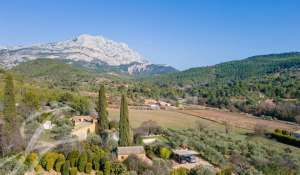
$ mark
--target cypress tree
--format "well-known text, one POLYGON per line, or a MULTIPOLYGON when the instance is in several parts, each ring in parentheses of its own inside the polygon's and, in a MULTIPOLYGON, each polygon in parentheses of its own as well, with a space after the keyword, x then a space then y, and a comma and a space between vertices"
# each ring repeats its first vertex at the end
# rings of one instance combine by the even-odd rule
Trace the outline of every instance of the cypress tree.
POLYGON ((84 172, 85 168, 87 163, 88 157, 86 152, 84 152, 80 155, 78 163, 78 169, 80 172, 84 172))
POLYGON ((14 90, 13 77, 9 74, 8 73, 5 79, 5 83, 4 94, 3 112, 4 118, 8 126, 10 124, 12 127, 13 125, 13 124, 16 120, 16 108, 15 103, 16 105, 15 98, 14 90))
POLYGON ((13 77, 9 74, 7 74, 5 80, 4 94, 3 111, 4 123, 2 133, 2 142, 4 142, 0 144, 6 145, 7 150, 3 150, 4 155, 5 154, 7 153, 21 151, 22 149, 23 140, 21 136, 20 131, 18 128, 20 128, 20 121, 18 118, 16 110, 16 104, 14 90, 13 77))
POLYGON ((131 144, 130 133, 129 119, 128 114, 128 105, 126 96, 123 93, 121 101, 120 113, 119 130, 119 145, 122 146, 129 146, 131 144))
POLYGON ((107 101, 105 92, 105 88, 103 84, 100 88, 98 96, 98 99, 96 107, 96 111, 98 112, 99 120, 99 132, 103 131, 109 128, 108 116, 108 112, 106 108, 107 108, 107 101))
POLYGON ((69 175, 70 167, 70 163, 68 159, 64 164, 61 170, 61 174, 64 175, 69 175))

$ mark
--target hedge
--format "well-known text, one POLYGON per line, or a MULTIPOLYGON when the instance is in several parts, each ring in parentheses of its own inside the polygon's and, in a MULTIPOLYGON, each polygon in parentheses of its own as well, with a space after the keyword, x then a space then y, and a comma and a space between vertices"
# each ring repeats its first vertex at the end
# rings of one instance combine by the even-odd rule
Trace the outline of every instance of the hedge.
POLYGON ((276 139, 277 141, 287 144, 292 145, 298 147, 300 147, 300 139, 292 136, 290 135, 285 135, 278 132, 273 132, 271 135, 271 137, 276 139))

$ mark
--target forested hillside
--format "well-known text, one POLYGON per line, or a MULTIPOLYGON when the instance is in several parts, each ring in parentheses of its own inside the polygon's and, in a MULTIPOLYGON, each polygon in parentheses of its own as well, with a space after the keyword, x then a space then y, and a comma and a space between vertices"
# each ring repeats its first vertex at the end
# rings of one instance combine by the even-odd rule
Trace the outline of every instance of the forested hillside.
POLYGON ((273 54, 250 57, 246 59, 237 61, 232 61, 219 64, 213 66, 194 68, 189 69, 181 72, 162 75, 150 80, 158 84, 171 84, 180 86, 191 85, 201 85, 218 81, 218 82, 222 81, 225 82, 231 80, 244 80, 248 78, 255 77, 259 77, 263 76, 267 74, 274 73, 285 69, 296 68, 300 68, 300 53, 296 52, 291 53, 273 54))
POLYGON ((236 110, 254 114, 260 116, 264 115, 286 120, 293 121, 300 120, 298 116, 300 113, 299 101, 300 97, 300 53, 286 53, 282 54, 276 54, 257 56, 251 57, 243 60, 227 62, 212 66, 207 67, 193 68, 182 72, 163 75, 152 78, 146 78, 141 81, 154 84, 151 87, 162 88, 174 88, 178 89, 180 93, 171 94, 172 96, 183 97, 192 97, 191 103, 197 103, 203 105, 209 105, 214 107, 227 108, 231 110, 236 110))

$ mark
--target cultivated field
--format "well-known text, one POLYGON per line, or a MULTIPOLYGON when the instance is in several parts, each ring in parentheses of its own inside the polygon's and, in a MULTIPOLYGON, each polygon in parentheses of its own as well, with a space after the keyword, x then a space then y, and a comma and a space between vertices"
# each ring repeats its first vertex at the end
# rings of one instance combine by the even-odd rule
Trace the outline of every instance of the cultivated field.
POLYGON ((198 110, 177 110, 177 112, 188 115, 190 115, 204 119, 205 119, 217 122, 221 124, 225 122, 226 122, 235 127, 239 127, 240 128, 253 130, 256 126, 262 126, 266 129, 271 130, 278 128, 289 130, 295 130, 300 129, 300 125, 294 125, 286 122, 273 120, 268 120, 260 119, 256 117, 244 114, 243 114, 232 112, 223 111, 214 109, 200 109, 198 110))
MULTIPOLYGON (((142 110, 130 109, 129 112, 129 118, 131 126, 135 128, 139 126, 142 122, 150 120, 156 121, 160 126, 168 128, 191 128, 195 127, 197 122, 200 121, 200 122, 205 124, 206 125, 215 125, 215 122, 210 121, 197 117, 190 115, 180 113, 176 111, 160 110, 142 110)), ((109 111, 109 115, 110 119, 117 120, 119 120, 119 110, 117 109, 111 109, 111 108, 107 111, 109 111)))
MULTIPOLYGON (((163 127, 172 128, 191 128, 195 127, 198 122, 201 122, 204 126, 208 126, 217 129, 224 129, 223 123, 226 122, 232 126, 243 129, 249 130, 253 130, 257 125, 265 127, 266 129, 273 130, 277 128, 292 130, 300 129, 300 125, 292 125, 285 122, 266 120, 261 119, 251 116, 244 114, 223 111, 214 109, 203 109, 191 110, 193 109, 185 110, 144 110, 130 109, 129 111, 130 121, 133 128, 138 127, 142 122, 150 120, 156 121, 160 125, 163 127)), ((110 118, 114 120, 119 120, 119 110, 110 108, 109 111, 110 118)))

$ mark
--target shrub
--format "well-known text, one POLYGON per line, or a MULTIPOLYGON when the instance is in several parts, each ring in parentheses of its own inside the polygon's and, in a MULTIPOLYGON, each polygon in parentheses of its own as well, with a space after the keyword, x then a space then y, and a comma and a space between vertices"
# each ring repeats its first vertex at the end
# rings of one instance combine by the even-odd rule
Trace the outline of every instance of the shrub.
POLYGON ((72 167, 76 167, 78 159, 79 153, 80 152, 73 150, 75 151, 71 151, 68 155, 67 158, 70 162, 70 166, 72 167))
POLYGON ((57 160, 55 164, 55 171, 60 172, 61 172, 62 166, 64 165, 65 161, 66 160, 57 160))
POLYGON ((165 147, 161 147, 159 150, 159 154, 161 158, 166 159, 168 159, 169 158, 171 154, 171 150, 169 148, 165 147))
POLYGON ((60 172, 62 167, 65 162, 65 158, 64 155, 60 154, 57 159, 54 166, 55 171, 60 172))
POLYGON ((96 171, 96 175, 103 175, 103 172, 101 171, 96 171))
POLYGON ((59 154, 55 152, 49 152, 47 153, 42 157, 41 162, 42 167, 46 170, 49 171, 52 169, 53 169, 55 163, 57 158, 58 158, 60 154, 59 154))
POLYGON ((78 169, 81 173, 82 172, 85 170, 85 165, 86 167, 88 157, 86 152, 83 152, 80 156, 78 162, 78 169))
POLYGON ((77 168, 76 167, 72 167, 70 170, 70 175, 77 175, 77 168))
POLYGON ((90 163, 87 163, 85 169, 85 173, 90 174, 92 170, 92 163, 88 162, 90 163))
POLYGON ((177 168, 179 169, 174 169, 171 173, 171 175, 188 175, 188 170, 185 168, 177 168))
POLYGON ((147 168, 148 170, 148 166, 141 160, 135 155, 131 155, 123 162, 127 167, 129 172, 130 171, 134 171, 138 173, 138 174, 142 174, 147 168))
POLYGON ((95 171, 96 169, 96 171, 100 169, 100 159, 98 158, 94 158, 92 161, 93 167, 95 171))
POLYGON ((110 162, 107 160, 104 162, 104 169, 103 174, 105 175, 109 175, 111 170, 110 162))
POLYGON ((114 175, 123 175, 127 170, 126 166, 123 164, 119 162, 113 162, 111 165, 111 173, 114 175))
POLYGON ((275 138, 277 141, 287 144, 295 146, 300 147, 300 139, 298 138, 293 137, 293 136, 281 134, 282 133, 279 133, 275 132, 271 134, 271 137, 275 138))
POLYGON ((37 165, 38 161, 38 157, 39 158, 37 153, 30 153, 26 158, 25 160, 25 164, 28 166, 33 166, 37 165))
POLYGON ((39 163, 34 169, 36 173, 37 171, 37 173, 42 171, 43 169, 43 168, 39 163))
POLYGON ((69 175, 70 166, 70 162, 68 159, 63 165, 62 169, 61 170, 61 174, 64 175, 69 175))
POLYGON ((215 175, 214 171, 210 168, 208 167, 203 166, 200 166, 196 167, 192 169, 191 170, 189 175, 215 175))
POLYGON ((219 173, 218 171, 217 175, 231 175, 232 173, 232 168, 231 167, 227 167, 225 168, 223 168, 219 173))

